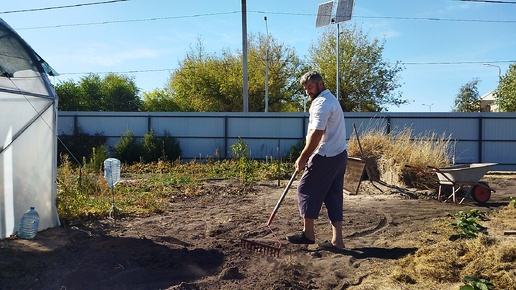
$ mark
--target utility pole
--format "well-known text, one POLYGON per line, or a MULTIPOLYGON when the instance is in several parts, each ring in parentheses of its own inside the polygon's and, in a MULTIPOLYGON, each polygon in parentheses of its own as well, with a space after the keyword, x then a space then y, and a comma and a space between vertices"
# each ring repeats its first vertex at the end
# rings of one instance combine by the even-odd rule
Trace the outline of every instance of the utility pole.
POLYGON ((337 62, 336 67, 336 96, 337 100, 340 100, 340 25, 341 24, 337 23, 337 47, 336 58, 337 62))
POLYGON ((243 112, 248 112, 248 100, 249 96, 248 81, 248 71, 247 48, 247 29, 246 6, 246 0, 241 0, 242 10, 242 48, 243 58, 242 62, 243 70, 243 112))
POLYGON ((269 35, 267 23, 267 18, 265 15, 264 19, 266 27, 267 46, 266 53, 266 62, 265 81, 265 111, 267 114, 268 110, 268 82, 269 62, 269 35))

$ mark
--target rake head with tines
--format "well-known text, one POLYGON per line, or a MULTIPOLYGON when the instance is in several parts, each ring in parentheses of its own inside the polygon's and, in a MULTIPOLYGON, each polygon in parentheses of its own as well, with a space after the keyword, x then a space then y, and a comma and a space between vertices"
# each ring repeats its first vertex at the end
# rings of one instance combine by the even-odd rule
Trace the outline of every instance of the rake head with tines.
POLYGON ((241 247, 250 250, 254 252, 259 253, 266 255, 275 257, 279 257, 281 246, 281 242, 272 230, 268 224, 267 226, 274 237, 274 241, 261 242, 257 240, 252 240, 244 238, 241 239, 241 247))
POLYGON ((263 243, 255 240, 255 241, 249 239, 241 238, 241 247, 247 249, 251 250, 255 252, 275 257, 279 257, 281 246, 281 242, 271 228, 270 225, 276 214, 289 189, 293 182, 297 174, 297 171, 295 171, 277 203, 267 222, 267 226, 273 235, 275 239, 276 246, 271 245, 271 243, 263 243))

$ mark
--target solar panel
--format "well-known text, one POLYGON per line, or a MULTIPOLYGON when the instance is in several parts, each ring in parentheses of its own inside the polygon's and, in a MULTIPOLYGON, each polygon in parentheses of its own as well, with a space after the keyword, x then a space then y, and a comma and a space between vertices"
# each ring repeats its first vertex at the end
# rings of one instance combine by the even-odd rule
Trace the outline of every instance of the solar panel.
POLYGON ((319 4, 318 9, 318 11, 316 19, 316 28, 322 27, 331 24, 332 19, 333 1, 323 3, 319 4))
POLYGON ((334 22, 338 23, 346 21, 351 20, 353 8, 354 6, 354 0, 339 0, 337 4, 336 15, 336 21, 334 22))

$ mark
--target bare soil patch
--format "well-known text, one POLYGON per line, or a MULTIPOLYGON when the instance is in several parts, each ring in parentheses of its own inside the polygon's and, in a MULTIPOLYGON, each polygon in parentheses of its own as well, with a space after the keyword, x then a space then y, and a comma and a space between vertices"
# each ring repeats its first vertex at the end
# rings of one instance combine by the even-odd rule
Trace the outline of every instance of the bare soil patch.
MULTIPOLYGON (((159 215, 144 217, 121 217, 93 222, 86 225, 54 228, 39 232, 35 240, 5 239, 0 241, 0 289, 384 289, 378 277, 392 270, 392 262, 416 251, 419 245, 432 242, 431 235, 420 235, 427 230, 428 224, 453 215, 460 210, 466 211, 475 208, 488 212, 507 203, 510 196, 515 196, 516 180, 505 175, 490 175, 483 178, 495 191, 486 205, 479 205, 468 199, 463 205, 437 202, 433 191, 422 195, 410 190, 383 187, 381 192, 364 181, 360 195, 345 195, 344 229, 346 249, 341 252, 319 250, 316 245, 304 246, 288 244, 284 237, 301 229, 302 221, 298 214, 295 192, 296 181, 272 223, 272 227, 282 243, 280 258, 275 258, 251 252, 240 247, 241 237, 274 238, 265 226, 270 214, 283 190, 287 180, 278 185, 276 181, 258 183, 248 192, 239 195, 239 185, 226 181, 206 181, 205 187, 210 189, 207 195, 171 200, 169 208, 159 215)), ((318 243, 331 239, 331 230, 324 207, 316 226, 318 243)))

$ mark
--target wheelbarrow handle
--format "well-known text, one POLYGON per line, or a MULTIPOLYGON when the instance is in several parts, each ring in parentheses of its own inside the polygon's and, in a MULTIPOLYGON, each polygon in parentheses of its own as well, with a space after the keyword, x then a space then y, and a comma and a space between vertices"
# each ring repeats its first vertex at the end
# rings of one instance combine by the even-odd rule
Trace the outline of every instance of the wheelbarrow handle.
POLYGON ((422 169, 422 168, 415 166, 406 164, 405 167, 409 168, 414 169, 422 173, 427 176, 430 176, 430 174, 422 169))
POLYGON ((453 180, 446 174, 439 169, 439 168, 432 166, 427 166, 427 167, 432 169, 435 172, 439 174, 443 177, 449 182, 455 186, 458 186, 459 184, 453 180))

